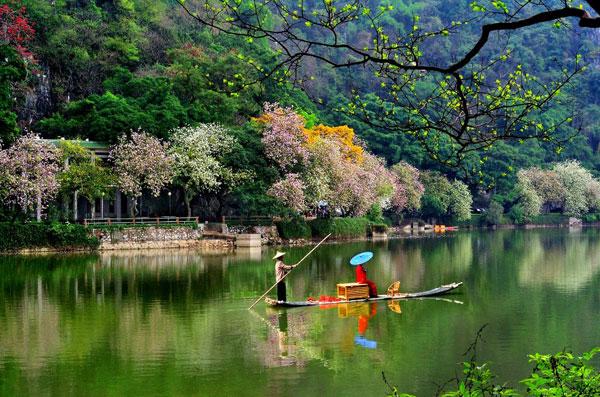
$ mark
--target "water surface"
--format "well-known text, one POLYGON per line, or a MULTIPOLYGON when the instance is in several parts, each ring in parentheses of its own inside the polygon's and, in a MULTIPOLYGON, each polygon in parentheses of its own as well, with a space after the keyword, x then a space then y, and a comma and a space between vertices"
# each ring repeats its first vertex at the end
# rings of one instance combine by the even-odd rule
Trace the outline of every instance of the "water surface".
MULTIPOLYGON (((557 229, 532 231, 462 232, 434 238, 324 245, 288 278, 289 300, 334 293, 336 282, 353 281, 353 269, 346 264, 353 253, 373 249, 375 257, 368 267, 369 275, 383 291, 392 280, 400 280, 404 291, 428 289, 452 281, 463 281, 465 286, 448 300, 403 301, 391 307, 388 303, 343 305, 331 308, 300 308, 276 311, 261 304, 249 312, 246 307, 273 282, 272 250, 214 254, 185 250, 121 252, 89 255, 21 256, 0 257, 0 395, 75 395, 98 396, 112 395, 283 396, 383 396, 387 391, 380 372, 403 391, 428 396, 460 369, 457 364, 479 328, 488 323, 479 352, 479 360, 489 361, 501 380, 509 380, 513 386, 529 372, 528 352, 552 352, 567 348, 580 352, 600 345, 600 231, 593 229, 575 230, 557 229)), ((311 247, 290 248, 287 262, 300 259, 311 247)))

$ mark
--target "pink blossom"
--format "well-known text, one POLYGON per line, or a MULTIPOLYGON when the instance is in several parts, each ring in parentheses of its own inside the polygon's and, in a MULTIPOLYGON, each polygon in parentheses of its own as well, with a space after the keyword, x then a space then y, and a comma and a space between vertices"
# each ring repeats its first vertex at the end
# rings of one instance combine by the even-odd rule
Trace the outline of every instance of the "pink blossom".
POLYGON ((6 203, 17 205, 25 212, 29 212, 36 208, 40 211, 54 198, 58 190, 57 175, 60 169, 58 150, 49 143, 32 134, 28 134, 19 138, 10 148, 0 151, 0 194, 6 203))
POLYGON ((305 164, 308 158, 308 152, 305 146, 307 138, 303 132, 304 124, 304 119, 290 108, 283 108, 276 104, 265 103, 264 108, 264 114, 259 120, 264 122, 268 125, 263 134, 262 141, 265 148, 265 155, 270 159, 276 162, 279 167, 283 170, 289 170, 297 164, 305 164))
POLYGON ((421 203, 421 198, 425 189, 423 184, 420 179, 420 171, 415 167, 403 161, 391 167, 396 178, 397 184, 401 186, 404 191, 405 200, 404 205, 398 205, 401 203, 397 201, 392 205, 398 210, 407 209, 413 211, 419 210, 421 203))
POLYGON ((134 197, 140 197, 143 188, 148 188, 154 196, 158 196, 161 189, 173 179, 173 160, 168 153, 168 145, 142 131, 131 131, 131 138, 128 140, 126 135, 122 136, 118 144, 112 148, 109 156, 113 163, 120 187, 123 192, 134 197))
POLYGON ((348 156, 348 149, 343 141, 327 135, 308 140, 303 126, 304 120, 290 108, 282 108, 275 104, 265 104, 264 115, 258 120, 268 124, 262 139, 267 157, 275 161, 282 170, 288 173, 283 180, 277 183, 269 190, 269 194, 279 199, 288 206, 297 210, 301 208, 315 209, 319 203, 324 202, 333 210, 339 210, 346 215, 362 216, 375 204, 379 204, 386 209, 393 209, 399 212, 407 208, 416 209, 423 191, 423 186, 418 179, 418 170, 408 165, 402 167, 400 173, 388 169, 383 160, 365 151, 359 158, 348 156), (297 173, 289 174, 292 169, 297 173))
POLYGON ((286 206, 295 211, 300 212, 306 210, 304 194, 304 184, 297 174, 290 173, 285 176, 285 178, 273 184, 271 188, 268 190, 267 194, 279 200, 286 206))

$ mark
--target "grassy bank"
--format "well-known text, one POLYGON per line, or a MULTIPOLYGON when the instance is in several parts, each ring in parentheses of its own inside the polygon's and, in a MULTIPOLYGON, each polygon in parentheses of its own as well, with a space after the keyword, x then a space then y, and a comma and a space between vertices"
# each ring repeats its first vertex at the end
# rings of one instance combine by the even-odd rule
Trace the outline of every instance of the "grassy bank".
POLYGON ((49 248, 69 250, 70 249, 93 249, 98 247, 99 243, 98 239, 90 235, 87 228, 81 225, 75 224, 29 222, 31 223, 0 223, 0 252, 12 252, 24 249, 49 248))
POLYGON ((320 238, 330 234, 332 238, 339 239, 346 239, 366 237, 371 223, 367 218, 358 217, 356 218, 328 218, 311 220, 307 222, 302 218, 296 218, 289 220, 284 220, 276 223, 279 235, 284 239, 299 239, 320 238))

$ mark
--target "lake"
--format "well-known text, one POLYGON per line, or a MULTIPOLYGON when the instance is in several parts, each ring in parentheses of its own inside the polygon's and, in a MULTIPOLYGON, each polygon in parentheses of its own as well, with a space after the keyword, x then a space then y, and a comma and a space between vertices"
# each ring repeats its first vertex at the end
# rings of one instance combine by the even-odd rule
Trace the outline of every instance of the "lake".
MULTIPOLYGON (((401 291, 425 290, 457 280, 465 284, 445 300, 430 299, 371 304, 361 303, 328 308, 297 308, 277 311, 259 303, 253 311, 246 308, 274 282, 272 249, 224 254, 171 250, 40 256, 0 256, 0 395, 160 396, 173 395, 222 396, 386 396, 387 389, 381 377, 382 370, 398 390, 424 396, 433 395, 439 385, 455 376, 478 329, 487 323, 478 351, 479 361, 488 361, 499 379, 514 386, 529 373, 528 352, 554 352, 567 348, 579 353, 600 345, 600 232, 595 229, 548 229, 449 233, 441 237, 325 244, 288 277, 288 300, 334 294, 336 282, 353 282, 354 269, 347 264, 353 254, 370 249, 376 254, 366 269, 382 293, 393 280, 401 280, 401 291)), ((300 259, 311 247, 288 248, 288 264, 300 259)))

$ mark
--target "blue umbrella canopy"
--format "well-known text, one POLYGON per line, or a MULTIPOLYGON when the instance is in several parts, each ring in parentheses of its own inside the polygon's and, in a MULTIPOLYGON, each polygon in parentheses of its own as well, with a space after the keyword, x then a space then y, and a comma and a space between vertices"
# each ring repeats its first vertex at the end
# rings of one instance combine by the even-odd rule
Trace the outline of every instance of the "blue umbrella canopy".
POLYGON ((367 262, 373 257, 373 253, 369 251, 365 251, 365 252, 360 253, 351 258, 350 263, 353 266, 361 265, 367 262))

